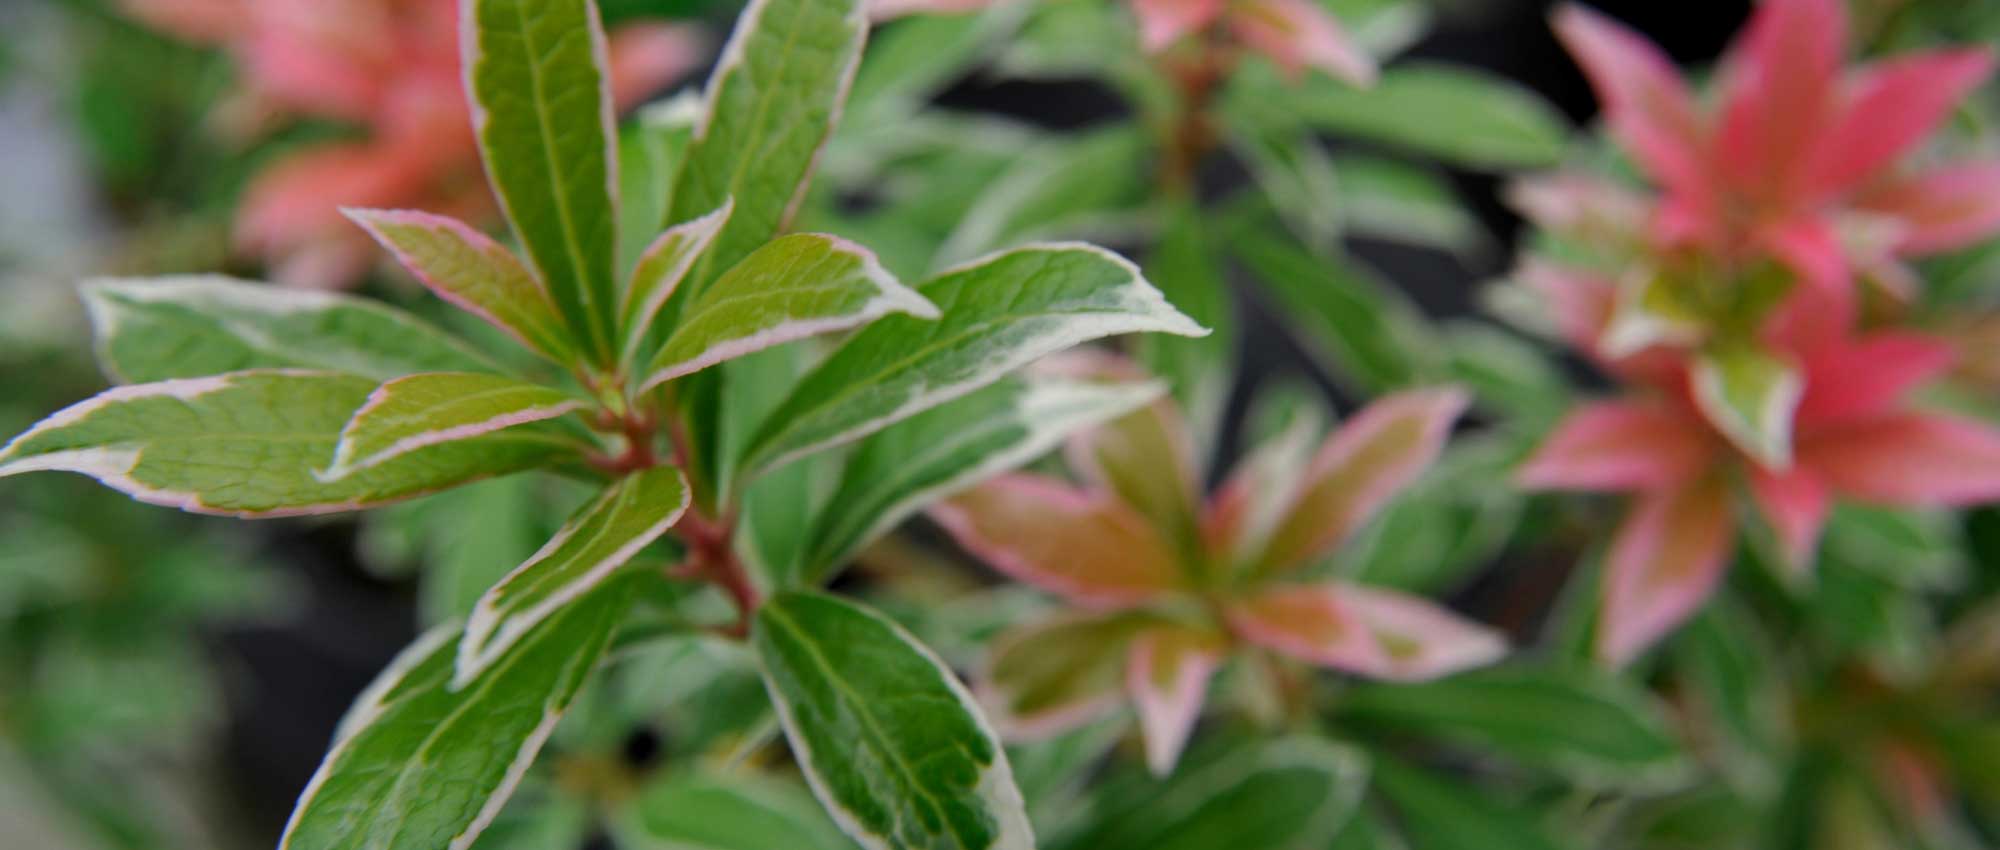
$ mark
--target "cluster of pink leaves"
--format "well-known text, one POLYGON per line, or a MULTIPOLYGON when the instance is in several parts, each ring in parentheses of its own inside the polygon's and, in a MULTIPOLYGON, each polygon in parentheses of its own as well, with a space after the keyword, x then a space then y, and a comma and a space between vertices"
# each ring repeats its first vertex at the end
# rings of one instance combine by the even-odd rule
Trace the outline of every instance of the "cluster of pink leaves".
MULTIPOLYGON (((1373 59, 1353 41, 1341 23, 1314 0, 1130 0, 1144 50, 1157 53, 1213 32, 1225 33, 1238 45, 1263 55, 1295 78, 1311 67, 1358 86, 1372 85, 1377 73, 1373 59)), ((971 13, 994 5, 994 0, 870 0, 870 15, 879 21, 909 14, 971 13)))
MULTIPOLYGON (((496 208, 482 175, 460 75, 459 0, 122 0, 131 15, 189 42, 222 47, 238 62, 244 89, 226 112, 259 119, 310 118, 350 123, 366 131, 363 139, 317 145, 272 163, 248 188, 237 218, 235 239, 241 249, 270 263, 275 278, 292 285, 328 287, 352 283, 376 261, 373 244, 338 215, 340 206, 431 209, 476 221, 490 220, 496 208)), ((632 105, 693 68, 702 59, 703 43, 693 30, 660 23, 621 27, 609 38, 615 94, 620 105, 632 105)))
POLYGON ((1001 572, 1064 599, 1071 609, 1046 621, 1019 626, 997 640, 979 689, 1005 732, 1030 738, 1071 728, 1129 701, 1137 710, 1150 764, 1156 772, 1169 772, 1201 711, 1210 678, 1231 655, 1269 652, 1317 666, 1388 679, 1424 679, 1491 662, 1504 653, 1500 635, 1417 597, 1326 576, 1317 566, 1433 463, 1467 401, 1457 390, 1431 390, 1392 395, 1367 407, 1314 450, 1313 439, 1277 439, 1249 454, 1211 498, 1200 498, 1202 473, 1179 409, 1163 401, 1071 440, 1067 456, 1084 483, 1027 473, 1003 476, 936 507, 932 515, 967 549, 1001 572))
POLYGON ((1517 195, 1522 209, 1546 228, 1596 242, 1632 245, 1631 268, 1606 270, 1530 259, 1519 276, 1549 301, 1567 339, 1629 388, 1625 398, 1586 404, 1561 423, 1519 474, 1529 487, 1633 493, 1636 500, 1609 549, 1598 635, 1599 655, 1616 663, 1629 660, 1697 611, 1716 586, 1736 542, 1735 492, 1745 490, 1794 571, 1808 570, 1833 498, 1906 506, 1954 506, 2000 498, 2000 432, 1976 420, 1912 408, 1908 395, 1948 371, 1958 354, 1946 340, 1884 319, 1918 285, 1906 259, 1964 246, 2000 231, 2000 161, 1904 168, 1903 161, 1993 69, 1986 50, 1947 50, 1844 69, 1848 19, 1840 0, 1765 0, 1720 67, 1713 106, 1699 104, 1668 59, 1645 39, 1594 12, 1571 6, 1556 14, 1556 31, 1592 79, 1610 132, 1658 191, 1647 195, 1587 176, 1565 175, 1528 182, 1517 195), (1609 339, 1623 274, 1743 277, 1761 265, 1790 279, 1782 301, 1756 319, 1750 343, 1793 370, 1798 386, 1773 398, 1789 451, 1775 457, 1743 446, 1691 377, 1696 343, 1659 339, 1635 348, 1609 339))

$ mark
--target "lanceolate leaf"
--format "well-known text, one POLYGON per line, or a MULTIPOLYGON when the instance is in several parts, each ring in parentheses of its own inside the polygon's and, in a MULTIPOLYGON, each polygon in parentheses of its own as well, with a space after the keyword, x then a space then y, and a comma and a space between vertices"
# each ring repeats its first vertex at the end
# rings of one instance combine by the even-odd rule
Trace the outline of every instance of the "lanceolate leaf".
POLYGON ((677 521, 690 501, 687 486, 678 469, 657 467, 625 477, 573 517, 540 551, 494 586, 476 604, 459 647, 455 688, 475 679, 505 654, 521 637, 602 582, 666 532, 677 521))
POLYGON ((867 26, 862 0, 753 0, 742 14, 707 87, 707 110, 676 181, 670 219, 679 222, 707 212, 733 197, 736 209, 710 252, 696 267, 689 296, 784 229, 804 195, 818 153, 831 133, 860 62, 867 26))
POLYGON ((208 275, 149 279, 108 279, 86 283, 81 291, 95 329, 100 364, 119 382, 137 383, 200 377, 250 369, 299 368, 339 371, 380 381, 425 371, 490 371, 495 366, 437 329, 402 312, 371 301, 327 293, 284 289, 208 275))
POLYGON ((619 235, 620 269, 629 274, 641 254, 667 224, 673 186, 705 104, 698 90, 683 89, 667 99, 643 106, 621 132, 620 149, 619 235))
POLYGON ((617 831, 619 846, 643 850, 851 850, 852 846, 803 789, 751 776, 681 775, 651 784, 632 801, 617 831))
POLYGON ((1035 842, 1001 744, 951 671, 903 630, 874 612, 826 595, 794 591, 777 594, 759 611, 752 639, 765 669, 766 682, 796 756, 820 799, 848 835, 871 850, 911 848, 1031 850, 1035 842))
POLYGON ((485 320, 548 359, 568 366, 576 350, 571 334, 546 288, 505 247, 459 221, 423 212, 351 210, 346 213, 394 255, 402 265, 441 298, 485 320))
POLYGON ((474 123, 492 186, 558 308, 589 354, 601 362, 612 356, 617 232, 615 217, 616 156, 604 34, 592 0, 463 0, 461 44, 468 91, 474 105, 474 123))
POLYGON ((721 207, 696 219, 676 225, 657 237, 639 258, 634 268, 621 308, 622 362, 632 365, 652 328, 654 319, 698 259, 709 247, 733 211, 733 200, 725 200, 721 207))
POLYGON ((586 403, 560 390, 505 377, 476 373, 445 372, 414 375, 389 381, 374 391, 344 428, 330 464, 316 476, 326 481, 334 481, 430 446, 471 439, 512 427, 556 418, 585 407, 586 403))
POLYGON ((1503 669, 1468 673, 1427 683, 1369 684, 1349 692, 1339 703, 1340 718, 1374 727, 1412 731, 1447 740, 1457 740, 1504 753, 1529 764, 1559 770, 1586 782, 1672 779, 1686 764, 1662 710, 1644 691, 1597 673, 1503 669))
POLYGON ((1106 814, 1096 826, 1060 846, 1068 850, 1200 850, 1235 847, 1275 850, 1318 850, 1329 845, 1354 812, 1366 786, 1367 762, 1360 754, 1317 738, 1288 738, 1237 749, 1220 758, 1186 767, 1167 782, 1106 814))
POLYGON ((1482 793, 1479 789, 1458 784, 1437 775, 1379 756, 1374 765, 1374 787, 1393 804, 1413 850, 1485 850, 1503 847, 1513 850, 1556 850, 1560 847, 1539 821, 1532 806, 1511 805, 1482 793))
POLYGON ((1151 382, 1097 382, 1052 378, 1009 379, 893 426, 862 442, 845 466, 839 487, 815 525, 805 567, 809 580, 821 578, 869 542, 927 504, 949 496, 963 488, 1026 463, 1052 449, 1069 434, 1118 417, 1158 397, 1163 388, 1151 382))
POLYGON ((917 288, 942 311, 939 321, 927 321, 910 316, 888 316, 859 332, 795 387, 754 438, 747 467, 765 467, 873 433, 895 422, 971 392, 1040 357, 1086 341, 1112 335, 1152 331, 1198 337, 1208 332, 1170 306, 1129 261, 1101 249, 1079 244, 1056 244, 1012 250, 948 271, 917 288))
POLYGON ((649 368, 645 386, 649 387, 755 351, 818 334, 850 329, 890 313, 904 313, 924 320, 937 318, 937 307, 893 278, 867 249, 839 237, 820 234, 794 234, 771 241, 749 255, 688 304, 671 335, 649 368))
POLYGON ((332 749, 300 797, 279 850, 467 850, 500 811, 576 693, 597 664, 613 630, 629 606, 632 583, 607 587, 570 606, 526 637, 484 675, 464 688, 452 688, 457 623, 438 626, 412 645, 365 691, 339 726, 332 749))
POLYGON ((1239 74, 1232 101, 1260 100, 1283 108, 1261 110, 1329 133, 1386 143, 1472 167, 1513 168, 1552 165, 1562 154, 1569 130, 1558 112, 1527 90, 1442 65, 1407 65, 1385 70, 1375 86, 1364 90, 1335 86, 1287 86, 1271 72, 1239 74))
POLYGON ((378 385, 371 379, 330 372, 262 370, 117 388, 54 414, 0 450, 0 477, 44 469, 86 474, 141 501, 201 513, 262 517, 348 511, 431 492, 469 481, 550 463, 577 452, 576 443, 542 430, 516 429, 461 442, 430 446, 332 482, 321 481, 313 474, 332 458, 343 427, 378 385))
POLYGON ((1804 391, 1804 383, 1795 365, 1749 346, 1727 346, 1704 354, 1696 362, 1692 377, 1694 397, 1703 414, 1740 449, 1768 468, 1783 469, 1791 464, 1793 417, 1804 391))

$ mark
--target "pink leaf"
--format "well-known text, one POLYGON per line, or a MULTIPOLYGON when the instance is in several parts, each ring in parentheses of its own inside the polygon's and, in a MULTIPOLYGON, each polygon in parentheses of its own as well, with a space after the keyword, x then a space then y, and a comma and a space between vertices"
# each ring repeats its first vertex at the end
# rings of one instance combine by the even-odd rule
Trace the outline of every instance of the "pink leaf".
POLYGON ((1734 532, 1725 485, 1719 476, 1709 476, 1672 489, 1650 492, 1640 497, 1617 532, 1609 552, 1603 582, 1603 600, 1597 634, 1597 655, 1612 664, 1623 665, 1693 614, 1711 594, 1724 568, 1734 532))
POLYGON ((1221 660, 1221 644, 1214 635, 1178 626, 1154 628, 1139 635, 1132 644, 1125 682, 1135 706, 1144 739, 1148 766, 1156 776, 1170 774, 1201 712, 1208 681, 1221 660))
POLYGON ((2000 431, 1974 420, 1944 415, 1906 413, 1816 430, 1800 442, 1799 463, 1817 474, 1837 492, 1863 500, 1909 506, 1958 506, 2000 499, 2000 431))
POLYGON ((1607 123, 1646 169, 1662 183, 1683 192, 1696 192, 1703 183, 1703 123, 1685 86, 1670 59, 1642 36, 1598 13, 1578 5, 1566 5, 1556 12, 1553 22, 1557 35, 1586 72, 1606 115, 1607 123))
POLYGON ((1738 190, 1763 200, 1787 202, 1798 197, 1799 179, 1809 164, 1805 160, 1829 122, 1847 39, 1847 15, 1843 0, 1767 0, 1759 5, 1745 32, 1724 64, 1724 119, 1718 142, 1721 169, 1738 190))
POLYGON ((1912 333, 1879 333, 1810 352, 1805 363, 1806 387, 1796 415, 1801 429, 1890 412, 1912 389, 1947 372, 1957 358, 1949 343, 1912 333))
POLYGON ((1279 523, 1255 571, 1270 576, 1295 568, 1335 548, 1431 466, 1443 449, 1453 424, 1469 403, 1464 392, 1454 389, 1401 392, 1370 404, 1326 441, 1311 463, 1299 495, 1285 519, 1279 523))
POLYGON ((215 43, 224 41, 235 35, 243 26, 246 20, 243 0, 121 0, 120 5, 126 13, 152 27, 195 43, 215 43))
POLYGON ((611 32, 608 38, 611 85, 614 103, 621 110, 637 105, 659 92, 662 87, 686 75, 704 59, 705 43, 698 30, 691 27, 655 23, 625 25, 611 32))
POLYGON ((1750 478, 1751 492, 1760 511, 1776 535, 1789 573, 1796 575, 1811 570, 1815 551, 1829 511, 1829 495, 1824 486, 1812 472, 1796 468, 1786 472, 1775 472, 1753 465, 1750 478))
POLYGON ((1312 0, 1240 0, 1230 14, 1231 27, 1243 44, 1269 57, 1294 79, 1308 68, 1316 68, 1353 85, 1366 87, 1373 84, 1377 75, 1375 63, 1351 38, 1336 18, 1312 0))
POLYGON ((1798 282, 1772 321, 1773 333, 1796 349, 1808 350, 1834 342, 1853 326, 1859 305, 1846 252, 1839 236, 1826 220, 1814 217, 1796 219, 1765 234, 1765 246, 1796 275, 1798 282))
POLYGON ((1655 489, 1688 480, 1704 471, 1715 459, 1716 448, 1701 424, 1680 410, 1661 404, 1631 401, 1588 403, 1569 413, 1518 472, 1517 481, 1527 488, 1617 491, 1655 489))
POLYGON ((1827 134, 1818 140, 1811 168, 1809 195, 1821 198, 1840 193, 1881 170, 1934 131, 1956 105, 1993 71, 1991 52, 1977 49, 1939 52, 1895 59, 1861 71, 1844 92, 1845 107, 1827 134))
POLYGON ((1182 587, 1183 580, 1178 564, 1157 533, 1129 508, 1109 498, 1080 491, 1061 481, 1029 474, 1005 475, 932 508, 931 514, 964 548, 1004 574, 1092 608, 1116 608, 1139 604, 1182 587))
POLYGON ((1225 0, 1132 0, 1131 5, 1138 20, 1143 48, 1149 52, 1161 51, 1182 39, 1210 26, 1220 17, 1225 7, 1225 0))
POLYGON ((1505 653, 1505 641, 1498 633, 1416 596, 1341 582, 1280 586, 1232 603, 1227 612, 1232 629, 1245 640, 1310 663, 1377 678, 1411 680, 1434 678, 1495 661, 1505 653))
POLYGON ((1993 235, 2000 227, 2000 162, 1990 161, 1950 166, 1912 178, 1887 181, 1864 192, 1858 201, 1864 208, 1894 217, 1904 231, 1896 247, 1897 253, 1919 255, 1960 248, 1993 235))
POLYGON ((1616 304, 1616 289, 1614 285, 1592 273, 1572 269, 1529 257, 1515 272, 1515 278, 1544 300, 1556 329, 1570 345, 1586 353, 1595 354, 1603 331, 1609 322, 1616 304))

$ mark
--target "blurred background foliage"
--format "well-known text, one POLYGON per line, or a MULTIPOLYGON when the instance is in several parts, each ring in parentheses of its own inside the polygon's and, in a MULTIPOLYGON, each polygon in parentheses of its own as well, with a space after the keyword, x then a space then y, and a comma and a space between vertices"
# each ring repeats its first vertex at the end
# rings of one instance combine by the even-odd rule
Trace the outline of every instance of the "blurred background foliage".
MULTIPOLYGON (((1507 174, 1611 155, 1572 134, 1595 112, 1586 87, 1546 30, 1546 4, 1524 0, 1326 0, 1388 69, 1376 90, 1283 86, 1271 67, 1249 66, 1215 100, 1223 152, 1178 175, 1161 169, 1160 124, 1177 120, 1171 96, 1143 65, 1119 6, 1055 0, 969 16, 897 20, 879 31, 800 225, 856 237, 907 278, 1026 238, 1094 238, 1138 258, 1178 305, 1224 332, 1197 344, 1151 341, 1134 352, 1177 382, 1218 458, 1301 417, 1327 418, 1385 390, 1452 379, 1477 392, 1479 425, 1457 439, 1440 468, 1331 567, 1370 582, 1435 595, 1513 635, 1528 656, 1501 669, 1415 686, 1322 683, 1335 707, 1305 732, 1365 749, 1376 763, 1368 787, 1315 789, 1277 775, 1218 802, 1236 820, 1284 825, 1345 794, 1361 815, 1314 848, 1978 848, 2000 842, 2000 515, 1843 509, 1811 589, 1785 588, 1769 570, 1732 570, 1726 595, 1641 669, 1613 678, 1588 664, 1590 579, 1611 514, 1608 503, 1525 496, 1504 485, 1510 468, 1596 377, 1522 331, 1538 323, 1481 294, 1511 267, 1521 223, 1499 201, 1507 174), (1952 827, 1915 838, 1905 818, 1911 771, 1952 778, 1952 827)), ((482 589, 533 551, 581 496, 557 481, 505 478, 352 520, 237 524, 141 507, 80 479, 34 476, 0 490, 0 844, 41 849, 269 847, 345 705, 419 626, 463 612, 482 589)), ((256 279, 263 269, 231 248, 231 222, 250 176, 290 152, 356 131, 325 120, 294 120, 247 140, 219 131, 220 107, 238 82, 229 57, 148 31, 103 0, 30 0, 0 5, 0 384, 0 429, 10 433, 101 387, 73 286, 91 275, 222 271, 256 279)), ((566 847, 613 839, 620 847, 843 847, 796 783, 753 778, 776 724, 741 648, 700 637, 633 646, 565 723, 551 752, 480 848, 566 847), (768 831, 708 836, 722 820, 768 831)), ((1131 745, 1119 724, 1102 723, 1014 752, 1016 769, 1048 848, 1126 848, 1165 795, 1283 741, 1257 726, 1255 670, 1226 671, 1240 709, 1216 720, 1166 787, 1103 755, 1131 745)), ((982 641, 1049 603, 1016 586, 997 586, 921 525, 871 550, 846 582, 901 618, 962 670, 977 664, 982 641)), ((1975 0, 1859 0, 1859 22, 1871 51, 2000 39, 2000 4, 1975 0)), ((1747 3, 1656 4, 1596 3, 1645 31, 1688 65, 1710 62, 1747 13, 1747 3)), ((1936 315, 2000 339, 2000 244, 1927 262, 1936 315)), ((694 19, 719 43, 736 9, 728 0, 601 0, 608 20, 694 19)), ((650 109, 626 130, 627 180, 639 181, 685 129, 669 109, 650 109)), ((1962 117, 1956 144, 1992 150, 1992 92, 1962 117)), ((386 271, 368 289, 441 321, 456 321, 386 271)), ((826 491, 830 473, 801 463, 762 498, 826 491)), ((1992 413, 1997 370, 1960 405, 1992 413)), ((1738 560, 1772 557, 1754 541, 1738 560)), ((1179 824, 1200 837, 1202 810, 1179 824)))

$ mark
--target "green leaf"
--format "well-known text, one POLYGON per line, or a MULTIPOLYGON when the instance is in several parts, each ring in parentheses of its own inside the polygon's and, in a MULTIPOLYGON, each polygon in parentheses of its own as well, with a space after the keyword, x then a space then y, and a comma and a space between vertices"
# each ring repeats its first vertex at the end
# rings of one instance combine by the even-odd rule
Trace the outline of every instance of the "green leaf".
POLYGON ((431 446, 467 440, 522 425, 556 418, 586 407, 586 403, 562 391, 501 376, 476 373, 442 372, 420 374, 392 380, 378 387, 344 427, 329 466, 315 475, 325 481, 335 481, 431 446))
POLYGON ((438 296, 497 327, 529 349, 559 364, 571 365, 575 355, 575 342, 548 290, 505 247, 459 221, 429 213, 402 211, 348 210, 347 215, 390 251, 398 261, 438 296))
POLYGON ((1465 257, 1490 246, 1490 238, 1479 221, 1463 204, 1443 177, 1431 171, 1382 158, 1352 156, 1335 158, 1335 168, 1339 181, 1338 203, 1347 232, 1356 235, 1439 249, 1465 257))
POLYGON ((654 330, 653 323, 657 315, 703 253, 707 251, 733 211, 733 200, 725 200, 722 206, 703 216, 674 226, 658 236, 637 260, 621 308, 622 364, 635 365, 641 348, 654 330))
POLYGON ((1232 230, 1228 244, 1277 300, 1281 320, 1298 331, 1308 351, 1342 385, 1370 394, 1418 384, 1437 371, 1441 345, 1420 310, 1402 292, 1350 258, 1320 258, 1284 234, 1254 223, 1262 217, 1249 217, 1232 230))
POLYGON ((874 612, 823 594, 793 591, 776 594, 758 613, 752 639, 793 751, 820 800, 847 834, 866 848, 940 848, 1030 850, 1035 843, 1004 752, 970 696, 946 666, 899 627, 874 612))
POLYGON ((1330 844, 1355 811, 1366 785, 1367 762, 1359 753, 1319 739, 1294 736, 1243 747, 1180 772, 1103 817, 1094 827, 1062 846, 1076 850, 1204 850, 1239 847, 1266 850, 1318 850, 1330 844))
POLYGON ((1471 168, 1508 169, 1554 165, 1563 154, 1569 129, 1558 111, 1528 90, 1495 77, 1440 65, 1405 64, 1385 69, 1375 86, 1364 90, 1340 86, 1290 86, 1265 66, 1247 66, 1230 93, 1232 106, 1251 104, 1285 120, 1295 120, 1320 131, 1394 145, 1471 168))
POLYGON ((757 249, 688 303, 671 335, 648 368, 645 389, 749 353, 815 335, 852 329, 894 312, 922 319, 936 319, 938 308, 891 276, 868 250, 842 238, 822 234, 796 234, 778 238, 757 249))
POLYGON ((817 583, 860 549, 922 507, 991 476, 1019 466, 1049 451, 1072 432, 1117 418, 1157 398, 1163 389, 1155 383, 1081 381, 1051 378, 1006 380, 892 426, 862 442, 844 466, 840 485, 815 523, 805 564, 807 582, 817 583))
POLYGON ((620 270, 628 276, 642 253, 667 223, 675 180, 704 107, 699 92, 685 88, 669 98, 641 107, 619 136, 620 209, 619 222, 620 270))
POLYGON ((603 582, 671 528, 689 505, 688 488, 678 469, 657 467, 624 477, 571 518, 541 550, 495 585, 479 600, 465 626, 465 637, 460 643, 454 687, 463 687, 504 656, 511 646, 545 620, 553 616, 603 582))
POLYGON ((909 316, 888 316, 859 332, 800 382, 764 424, 749 453, 749 468, 764 468, 873 433, 893 423, 969 393, 1044 355, 1103 336, 1150 331, 1197 337, 1208 332, 1171 307, 1130 262, 1106 250, 1080 243, 1019 248, 950 270, 917 288, 918 292, 938 306, 943 317, 933 322, 909 316))
POLYGON ((1032 238, 1081 238, 1122 217, 1129 217, 1150 189, 1145 172, 1134 166, 1150 157, 1148 137, 1131 126, 1114 126, 1077 137, 1057 135, 1018 155, 1012 166, 998 176, 961 219, 937 254, 939 263, 958 263, 1032 238))
POLYGON ((851 128, 869 128, 896 124, 929 103, 933 96, 987 60, 1028 9, 1027 4, 997 4, 978 13, 961 14, 911 15, 874 28, 846 107, 855 120, 847 124, 851 128))
POLYGON ((1231 147, 1240 156, 1260 190, 1298 238, 1317 254, 1337 249, 1345 213, 1344 175, 1337 176, 1333 159, 1309 130, 1282 122, 1269 122, 1278 126, 1261 130, 1257 121, 1236 121, 1230 136, 1231 147))
POLYGON ((1552 839, 1531 806, 1509 805, 1482 792, 1383 756, 1375 760, 1374 787, 1393 804, 1400 816, 1399 821, 1413 850, 1557 850, 1562 846, 1552 839))
POLYGON ((1706 417, 1737 447, 1769 468, 1784 469, 1791 464, 1793 415, 1804 392, 1804 380, 1796 365, 1751 345, 1729 345, 1706 351, 1697 359, 1691 379, 1695 401, 1706 417))
POLYGON ((616 149, 603 29, 591 0, 465 0, 461 38, 468 91, 475 104, 474 124, 492 187, 560 312, 595 361, 603 365, 612 357, 617 236, 614 191, 617 181, 616 149))
POLYGON ((465 441, 431 446, 332 482, 321 481, 312 473, 330 461, 344 426, 377 387, 372 379, 330 372, 263 370, 129 386, 111 390, 50 416, 0 450, 0 477, 44 469, 86 474, 141 501, 196 512, 252 518, 350 511, 427 493, 475 480, 555 462, 576 453, 577 444, 559 435, 535 429, 515 429, 465 441))
POLYGON ((714 209, 733 197, 736 209, 709 253, 696 268, 687 295, 694 296, 722 270, 729 269, 786 227, 805 194, 818 152, 831 134, 860 62, 868 24, 861 0, 752 0, 742 13, 709 82, 704 117, 675 183, 670 220, 683 221, 714 209))
POLYGON ((604 588, 569 607, 524 638, 484 676, 462 688, 452 687, 457 624, 435 627, 403 652, 358 699, 338 728, 332 748, 298 801, 279 850, 465 850, 497 815, 603 653, 614 628, 629 606, 633 583, 625 582, 604 588))
POLYGON ((1531 765, 1554 769, 1585 781, 1655 782, 1674 779, 1687 767, 1673 732, 1659 706, 1643 691, 1612 678, 1588 671, 1561 671, 1523 668, 1480 671, 1424 683, 1372 684, 1357 687, 1342 697, 1339 712, 1344 720, 1373 727, 1412 731, 1501 753, 1531 765))
POLYGON ((1200 446, 1212 446, 1218 438, 1236 368, 1237 350, 1237 324, 1217 233, 1212 231, 1200 206, 1185 198, 1170 202, 1163 230, 1145 264, 1146 276, 1156 283, 1165 297, 1196 322, 1215 331, 1200 339, 1151 334, 1137 341, 1137 355, 1148 371, 1170 382, 1174 396, 1188 416, 1200 446))
POLYGON ((301 368, 344 372, 381 381, 426 371, 492 371, 495 365, 437 329, 402 312, 368 300, 327 293, 286 289, 211 276, 188 276, 151 279, 103 279, 84 284, 81 291, 96 333, 99 361, 108 373, 124 384, 206 376, 251 369, 301 368))
POLYGON ((807 794, 788 785, 750 775, 720 776, 683 774, 652 783, 628 804, 616 828, 619 846, 631 850, 851 850, 852 845, 807 794))

